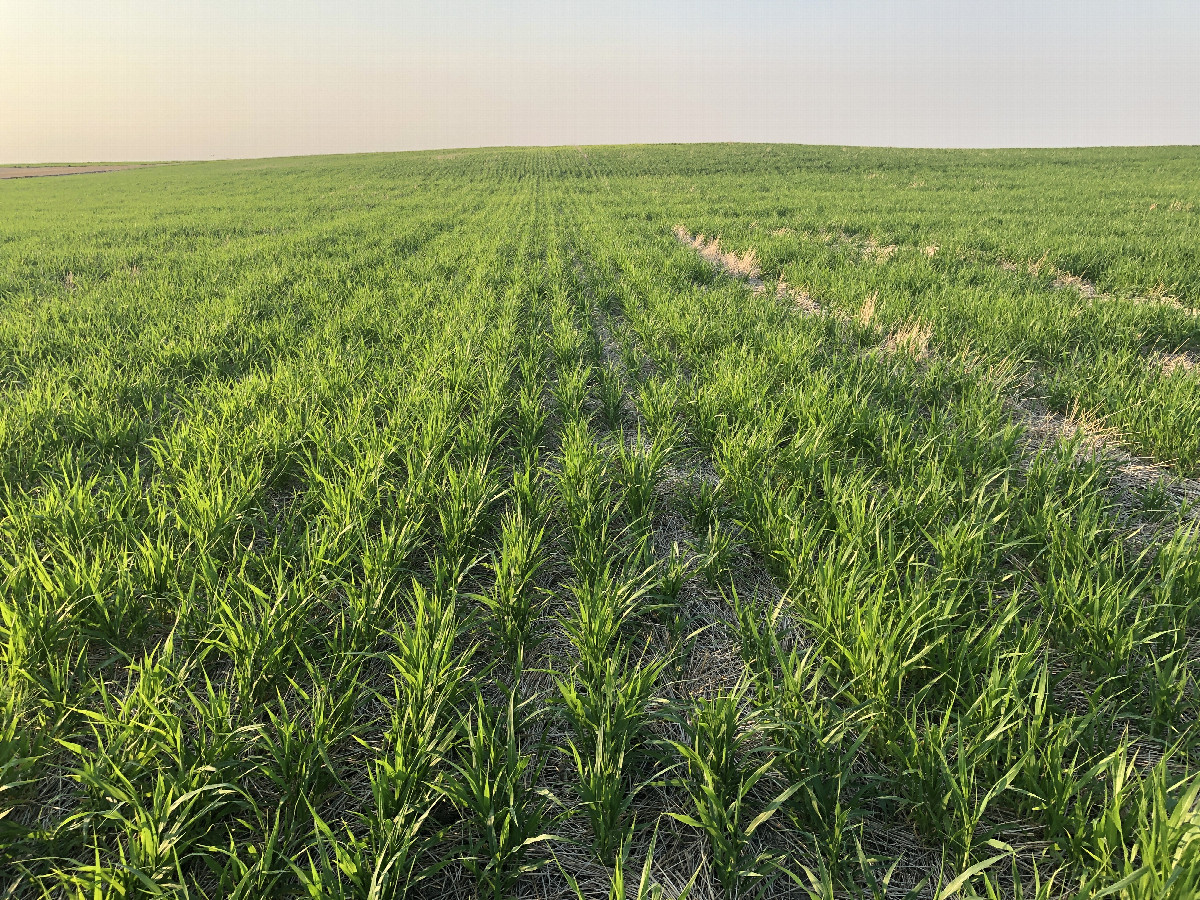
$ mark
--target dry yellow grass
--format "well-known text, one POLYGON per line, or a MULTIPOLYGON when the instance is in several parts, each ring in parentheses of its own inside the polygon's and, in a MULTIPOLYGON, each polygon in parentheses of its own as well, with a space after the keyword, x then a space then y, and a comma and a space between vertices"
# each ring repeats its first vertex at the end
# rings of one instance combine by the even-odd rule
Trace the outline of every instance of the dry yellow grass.
POLYGON ((1052 286, 1057 289, 1072 288, 1076 290, 1084 297, 1090 299, 1094 298, 1099 294, 1096 286, 1088 280, 1079 276, 1064 272, 1060 272, 1052 282, 1052 286))
POLYGON ((1177 372, 1192 373, 1200 369, 1200 356, 1194 353, 1184 352, 1163 354, 1159 357, 1158 362, 1163 375, 1170 375, 1177 372))
POLYGON ((683 225, 677 225, 674 231, 679 240, 689 245, 705 259, 737 278, 759 278, 760 269, 757 263, 755 251, 752 247, 741 254, 722 251, 718 238, 707 239, 703 234, 692 235, 683 225))
POLYGON ((919 319, 907 323, 891 333, 887 337, 880 346, 885 352, 894 353, 905 353, 917 359, 925 359, 929 354, 932 335, 932 325, 919 319))
MULTIPOLYGON (((693 235, 682 225, 677 225, 673 230, 678 240, 695 250, 700 256, 731 276, 747 282, 757 295, 768 289, 761 279, 761 273, 753 247, 741 255, 731 252, 722 252, 717 238, 709 240, 702 234, 693 235)), ((804 288, 791 288, 781 274, 776 284, 776 296, 781 299, 791 299, 796 309, 806 315, 823 315, 826 311, 804 288)))
POLYGON ((873 292, 864 301, 858 315, 857 320, 864 327, 868 326, 873 322, 876 310, 877 294, 873 292))
POLYGON ((891 259, 898 250, 898 245, 881 245, 873 239, 868 239, 862 248, 862 255, 864 260, 869 260, 878 263, 884 263, 891 259))

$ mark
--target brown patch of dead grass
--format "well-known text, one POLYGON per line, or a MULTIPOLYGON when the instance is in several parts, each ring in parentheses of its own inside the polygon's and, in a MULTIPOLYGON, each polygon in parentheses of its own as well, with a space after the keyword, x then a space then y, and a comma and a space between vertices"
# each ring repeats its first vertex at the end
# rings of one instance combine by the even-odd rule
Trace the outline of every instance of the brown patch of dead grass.
POLYGON ((889 334, 880 345, 880 349, 888 354, 904 353, 920 360, 928 358, 933 331, 931 324, 918 318, 905 324, 889 334))
MULTIPOLYGON (((1176 298, 1160 293, 1155 293, 1150 296, 1129 298, 1128 302, 1138 305, 1166 306, 1192 317, 1200 317, 1200 309, 1186 306, 1176 298)), ((1106 297, 1102 299, 1110 299, 1106 297)))
MULTIPOLYGON (((1084 298, 1090 300, 1125 302, 1137 305, 1167 306, 1193 317, 1200 316, 1200 310, 1186 306, 1176 298, 1166 294, 1164 285, 1158 284, 1145 296, 1138 296, 1126 298, 1119 298, 1109 293, 1103 292, 1089 279, 1067 272, 1055 269, 1055 277, 1051 284, 1054 289, 1074 289, 1084 298)), ((1030 264, 1030 273, 1035 275, 1039 273, 1044 263, 1044 259, 1030 264)))
POLYGON ((1086 299, 1094 299, 1099 295, 1099 291, 1093 282, 1080 276, 1064 272, 1059 272, 1053 281, 1051 286, 1056 289, 1074 288, 1086 299))
POLYGON ((878 264, 886 263, 895 255, 898 250, 898 245, 893 244, 889 245, 882 245, 870 237, 862 247, 862 255, 864 260, 872 261, 878 264))
POLYGON ((859 324, 865 327, 870 326, 874 319, 875 315, 878 296, 877 292, 873 292, 864 301, 857 317, 859 324))
POLYGON ((1178 372, 1187 374, 1196 372, 1200 367, 1200 354, 1188 351, 1162 354, 1157 359, 1158 366, 1163 375, 1169 376, 1178 372))
POLYGON ((726 252, 721 249, 719 238, 714 237, 709 239, 703 234, 692 235, 682 224, 673 229, 678 239, 693 248, 701 257, 735 277, 746 279, 755 279, 759 277, 760 271, 753 248, 748 249, 739 255, 735 252, 726 252))
MULTIPOLYGON (((677 239, 694 250, 702 257, 727 274, 746 282, 758 293, 766 291, 767 287, 761 279, 761 272, 757 262, 755 250, 751 248, 740 255, 721 251, 718 238, 708 239, 702 234, 693 235, 682 225, 677 225, 673 230, 677 239)), ((807 315, 822 315, 825 311, 804 288, 791 288, 781 275, 776 284, 776 297, 780 299, 791 299, 796 309, 807 315)))
POLYGON ((791 299, 795 307, 807 315, 822 315, 824 310, 807 291, 801 288, 793 288, 787 284, 786 280, 781 275, 776 286, 776 296, 781 299, 791 299))

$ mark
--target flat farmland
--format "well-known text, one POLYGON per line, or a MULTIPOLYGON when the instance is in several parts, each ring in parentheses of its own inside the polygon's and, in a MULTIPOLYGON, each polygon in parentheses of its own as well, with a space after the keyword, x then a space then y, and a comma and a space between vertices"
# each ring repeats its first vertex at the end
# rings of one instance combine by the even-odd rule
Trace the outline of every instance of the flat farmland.
POLYGON ((916 151, 777 145, 686 145, 485 150, 181 164, 99 177, 4 180, 0 193, 0 896, 17 898, 780 897, 1194 898, 1200 891, 1200 239, 1200 150, 916 151))

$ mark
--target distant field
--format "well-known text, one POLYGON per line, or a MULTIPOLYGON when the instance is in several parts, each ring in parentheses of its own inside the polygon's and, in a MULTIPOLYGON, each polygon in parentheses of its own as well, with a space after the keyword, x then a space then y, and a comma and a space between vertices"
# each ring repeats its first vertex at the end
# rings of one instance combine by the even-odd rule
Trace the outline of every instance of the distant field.
POLYGON ((0 897, 596 897, 621 896, 702 897, 1196 897, 1200 891, 1200 693, 1200 150, 908 151, 753 145, 488 150, 184 164, 101 178, 24 179, 0 183, 0 897))
POLYGON ((41 177, 84 174, 97 174, 142 167, 139 165, 102 165, 50 165, 0 166, 0 180, 41 177))

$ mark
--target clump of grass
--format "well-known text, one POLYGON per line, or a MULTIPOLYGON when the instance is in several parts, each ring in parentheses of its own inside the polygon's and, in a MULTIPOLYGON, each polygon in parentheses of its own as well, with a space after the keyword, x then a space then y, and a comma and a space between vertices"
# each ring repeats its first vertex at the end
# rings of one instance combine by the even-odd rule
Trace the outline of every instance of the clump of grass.
POLYGON ((620 372, 612 366, 604 366, 599 371, 599 389, 601 409, 604 423, 610 429, 615 430, 619 428, 623 420, 625 391, 620 372))
POLYGON ((573 735, 564 750, 575 766, 580 806, 592 829, 595 855, 605 864, 616 864, 618 849, 627 845, 633 830, 632 806, 639 792, 660 775, 644 771, 649 755, 642 743, 643 733, 652 714, 653 688, 669 662, 666 657, 641 665, 632 662, 626 653, 609 658, 603 672, 590 671, 587 665, 580 665, 579 678, 558 682, 564 712, 573 735))
POLYGON ((450 762, 455 773, 435 787, 464 813, 467 836, 460 861, 476 879, 480 894, 498 899, 509 897, 518 878, 543 866, 547 860, 534 854, 538 845, 554 838, 544 829, 552 823, 551 806, 554 800, 545 789, 536 787, 547 760, 543 747, 533 756, 522 753, 518 744, 518 704, 511 693, 504 708, 495 709, 478 696, 474 712, 463 721, 464 756, 462 763, 450 762))
POLYGON ((791 784, 766 803, 758 803, 755 789, 776 767, 779 752, 767 741, 767 729, 759 713, 742 711, 747 699, 748 683, 743 681, 730 693, 707 699, 698 699, 681 723, 690 743, 673 742, 686 767, 686 776, 679 780, 690 798, 692 809, 688 814, 670 813, 675 819, 702 832, 707 841, 714 875, 726 894, 734 897, 752 882, 777 876, 782 872, 782 860, 770 851, 753 848, 752 840, 757 829, 771 819, 802 784, 791 784))
POLYGON ((514 675, 517 680, 524 665, 525 655, 536 647, 537 628, 542 608, 542 593, 532 582, 544 559, 541 549, 545 529, 530 522, 519 510, 507 516, 502 524, 499 550, 493 552, 490 564, 494 574, 494 584, 489 592, 477 597, 490 613, 489 626, 514 675))

